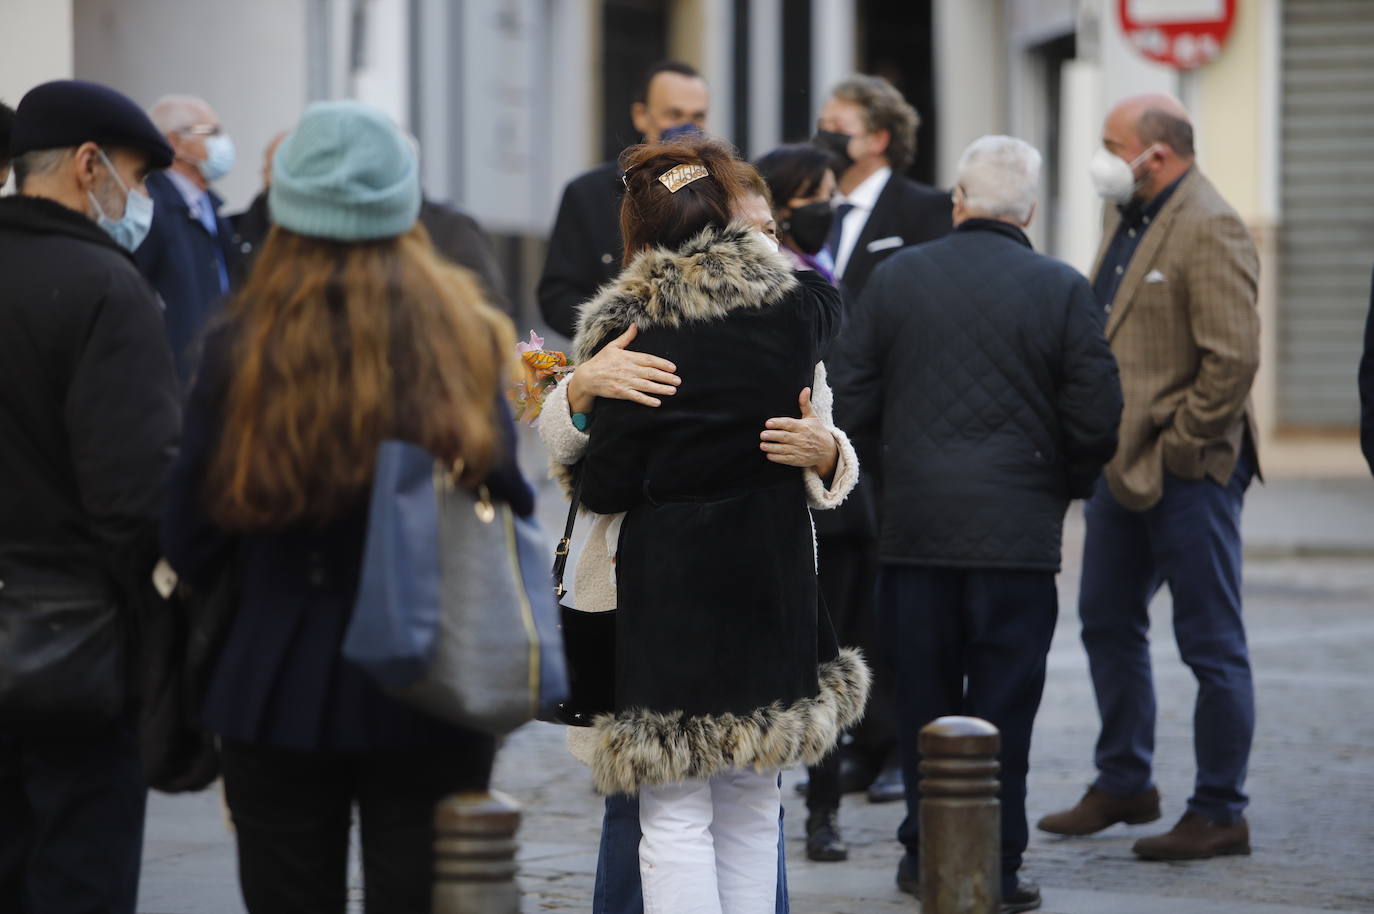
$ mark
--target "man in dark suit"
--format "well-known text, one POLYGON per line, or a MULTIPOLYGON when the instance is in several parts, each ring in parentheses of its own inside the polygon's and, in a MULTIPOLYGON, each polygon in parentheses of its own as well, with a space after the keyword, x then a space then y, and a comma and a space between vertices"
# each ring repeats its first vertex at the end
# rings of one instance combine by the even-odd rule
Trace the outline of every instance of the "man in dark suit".
MULTIPOLYGON (((596 290, 620 272, 623 253, 620 236, 619 207, 623 189, 619 164, 613 160, 592 169, 570 182, 566 187, 550 238, 545 266, 536 292, 542 314, 552 329, 569 338, 573 336, 578 306, 592 297, 596 290)), ((666 60, 651 67, 643 80, 631 109, 632 122, 647 143, 658 142, 665 131, 688 126, 703 129, 708 112, 709 92, 703 77, 688 64, 666 60)))
POLYGON ((166 96, 155 104, 148 114, 177 155, 170 169, 150 175, 146 186, 154 204, 154 219, 150 234, 135 253, 137 264, 162 298, 166 328, 179 379, 186 385, 194 370, 199 337, 229 288, 237 255, 228 221, 218 213, 223 201, 210 187, 234 167, 234 147, 213 109, 204 100, 189 96, 166 96))
MULTIPOLYGON (((914 158, 919 114, 885 78, 859 74, 836 85, 821 111, 815 142, 833 153, 841 165, 836 213, 827 245, 849 311, 858 299, 875 267, 903 247, 934 240, 952 230, 949 194, 911 180, 902 174, 914 158)), ((874 441, 854 440, 865 474, 845 505, 817 517, 821 586, 841 643, 866 648, 876 676, 867 715, 841 756, 845 789, 866 789, 872 802, 894 802, 904 797, 890 672, 884 670, 873 629, 878 497, 880 482, 873 470, 879 465, 874 441)), ((813 772, 809 805, 838 803, 839 784, 813 772)), ((827 361, 830 371, 843 373, 846 366, 833 353, 827 361)))
POLYGON ((887 80, 877 76, 858 75, 837 84, 821 111, 817 141, 835 154, 844 170, 838 175, 840 195, 836 200, 836 216, 828 246, 835 263, 835 272, 852 302, 857 300, 875 266, 899 249, 937 238, 951 231, 951 202, 946 192, 912 180, 902 174, 914 158, 919 115, 887 80))

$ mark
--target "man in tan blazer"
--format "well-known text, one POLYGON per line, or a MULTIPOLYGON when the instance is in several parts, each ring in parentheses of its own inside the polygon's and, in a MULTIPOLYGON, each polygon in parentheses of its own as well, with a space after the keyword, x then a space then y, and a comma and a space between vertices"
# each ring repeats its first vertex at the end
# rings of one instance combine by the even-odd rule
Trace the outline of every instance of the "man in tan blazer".
POLYGON ((1253 687, 1241 611, 1240 513, 1246 488, 1257 471, 1248 397, 1259 359, 1259 322, 1256 308, 1258 257, 1244 224, 1195 165, 1192 126, 1182 105, 1166 95, 1124 99, 1109 112, 1091 173, 1099 194, 1111 203, 1093 282, 1120 372, 1125 402, 1117 452, 1084 509, 1087 526, 1079 609, 1102 725, 1094 754, 1099 776, 1076 807, 1042 818, 1040 829, 1063 835, 1091 834, 1118 822, 1143 823, 1160 818, 1160 799, 1151 777, 1156 707, 1148 648, 1148 603, 1163 583, 1170 587, 1175 639, 1199 684, 1193 726, 1198 773, 1186 812, 1170 832, 1136 841, 1134 853, 1146 859, 1193 859, 1250 852, 1243 791, 1254 724, 1253 687))

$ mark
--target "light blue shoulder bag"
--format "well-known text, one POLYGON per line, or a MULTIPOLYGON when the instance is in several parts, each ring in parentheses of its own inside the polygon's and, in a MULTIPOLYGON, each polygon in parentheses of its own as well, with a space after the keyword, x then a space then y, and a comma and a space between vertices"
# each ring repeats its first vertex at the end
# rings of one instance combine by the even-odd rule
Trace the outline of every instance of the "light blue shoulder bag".
POLYGON ((473 492, 454 485, 456 476, 418 445, 392 440, 379 445, 362 569, 354 613, 342 645, 345 658, 364 669, 392 696, 452 723, 500 735, 549 712, 567 696, 567 676, 546 544, 535 520, 517 517, 508 504, 493 501, 484 486, 473 492))

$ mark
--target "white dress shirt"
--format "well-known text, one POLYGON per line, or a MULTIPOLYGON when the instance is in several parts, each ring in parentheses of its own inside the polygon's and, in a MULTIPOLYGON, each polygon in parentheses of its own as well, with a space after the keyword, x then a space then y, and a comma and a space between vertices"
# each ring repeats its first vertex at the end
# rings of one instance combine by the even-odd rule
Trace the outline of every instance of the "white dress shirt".
POLYGON ((891 167, 884 166, 867 178, 849 194, 841 196, 836 200, 836 204, 850 204, 854 207, 844 216, 838 248, 835 254, 835 277, 842 278, 857 242, 876 203, 892 174, 891 167))

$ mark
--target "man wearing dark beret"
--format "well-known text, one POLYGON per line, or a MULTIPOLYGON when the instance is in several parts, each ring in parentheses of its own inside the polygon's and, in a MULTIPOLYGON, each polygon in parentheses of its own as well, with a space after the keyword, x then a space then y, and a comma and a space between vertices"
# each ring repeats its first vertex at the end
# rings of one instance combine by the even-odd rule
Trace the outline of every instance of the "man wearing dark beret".
POLYGON ((152 206, 143 189, 147 174, 170 163, 173 152, 143 112, 125 96, 95 83, 58 80, 32 89, 18 104, 10 142, 18 194, 0 198, 0 568, 0 911, 132 914, 136 901, 146 797, 126 671, 138 668, 130 655, 131 617, 152 574, 165 471, 174 457, 180 429, 178 387, 156 297, 130 256, 147 230, 152 206))

